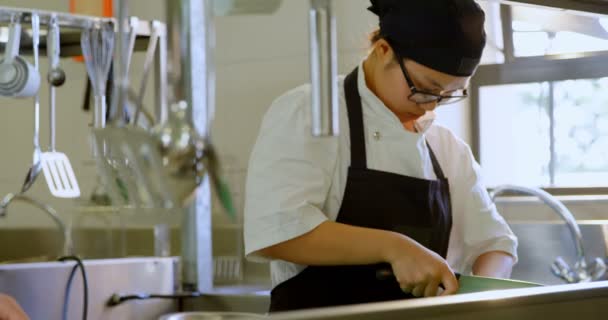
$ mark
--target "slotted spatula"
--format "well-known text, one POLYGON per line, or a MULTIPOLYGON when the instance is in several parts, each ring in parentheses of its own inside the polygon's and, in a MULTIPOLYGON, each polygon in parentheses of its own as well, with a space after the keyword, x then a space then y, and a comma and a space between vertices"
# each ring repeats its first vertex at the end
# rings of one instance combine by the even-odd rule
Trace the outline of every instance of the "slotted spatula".
MULTIPOLYGON (((61 198, 75 198, 80 196, 80 189, 70 162, 67 156, 63 153, 56 151, 55 146, 55 93, 55 85, 49 80, 50 98, 49 97, 50 108, 49 122, 50 130, 50 139, 49 151, 42 153, 42 169, 50 191, 53 196, 61 198)), ((59 51, 60 47, 59 30, 59 26, 55 16, 50 18, 47 39, 47 54, 49 58, 49 74, 59 70, 59 51)))

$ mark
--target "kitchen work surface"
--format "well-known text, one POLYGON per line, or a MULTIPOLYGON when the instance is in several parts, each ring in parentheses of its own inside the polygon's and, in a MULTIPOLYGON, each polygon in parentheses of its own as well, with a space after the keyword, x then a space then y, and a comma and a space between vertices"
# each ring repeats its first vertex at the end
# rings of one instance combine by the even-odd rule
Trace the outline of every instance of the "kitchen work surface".
POLYGON ((552 286, 463 294, 441 297, 367 304, 330 308, 316 309, 273 314, 270 319, 276 320, 298 320, 302 319, 347 320, 413 319, 422 320, 484 320, 488 319, 497 320, 575 319, 579 320, 598 319, 606 319, 606 307, 608 303, 608 281, 598 282, 552 286))

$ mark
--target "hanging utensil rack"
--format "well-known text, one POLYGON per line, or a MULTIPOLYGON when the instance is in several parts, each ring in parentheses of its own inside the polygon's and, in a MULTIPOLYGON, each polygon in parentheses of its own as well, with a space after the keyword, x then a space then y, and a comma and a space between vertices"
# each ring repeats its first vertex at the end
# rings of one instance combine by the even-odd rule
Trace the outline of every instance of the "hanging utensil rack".
MULTIPOLYGON (((39 17, 41 28, 44 33, 51 16, 56 16, 61 32, 60 57, 74 57, 82 55, 80 40, 82 30, 100 24, 107 23, 112 24, 117 32, 117 23, 114 17, 101 17, 23 8, 6 7, 0 6, 0 36, 4 31, 3 27, 8 27, 12 15, 20 15, 23 26, 20 47, 20 55, 33 55, 32 46, 32 31, 30 25, 32 13, 36 13, 39 17)), ((163 22, 138 19, 135 29, 136 38, 133 51, 146 51, 154 24, 158 30, 159 44, 154 63, 155 99, 156 104, 153 111, 156 121, 164 119, 163 110, 166 110, 167 94, 167 61, 166 26, 163 22)), ((39 45, 40 55, 46 55, 46 36, 41 36, 39 45)), ((6 42, 0 42, 0 52, 4 51, 6 42)))

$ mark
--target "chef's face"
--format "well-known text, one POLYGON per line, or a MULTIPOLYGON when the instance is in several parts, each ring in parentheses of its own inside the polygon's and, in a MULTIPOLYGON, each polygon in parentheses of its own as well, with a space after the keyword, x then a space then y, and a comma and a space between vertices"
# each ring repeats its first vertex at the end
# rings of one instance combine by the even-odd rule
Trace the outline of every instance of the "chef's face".
POLYGON ((422 116, 428 111, 432 111, 440 104, 461 99, 433 99, 433 95, 442 96, 461 96, 466 93, 462 91, 467 87, 470 77, 458 77, 440 72, 408 59, 402 59, 401 67, 394 52, 386 40, 380 39, 374 46, 372 55, 375 62, 370 76, 366 74, 366 78, 371 76, 373 91, 399 118, 403 122, 415 120, 422 116))

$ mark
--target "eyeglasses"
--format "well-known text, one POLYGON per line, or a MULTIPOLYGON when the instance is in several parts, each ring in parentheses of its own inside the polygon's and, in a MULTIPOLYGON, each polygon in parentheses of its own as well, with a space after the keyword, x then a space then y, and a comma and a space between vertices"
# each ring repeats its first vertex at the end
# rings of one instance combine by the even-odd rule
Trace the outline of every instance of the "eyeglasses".
POLYGON ((422 90, 416 88, 407 71, 403 62, 403 59, 399 56, 397 56, 400 67, 408 85, 411 93, 408 97, 409 100, 418 104, 424 104, 436 102, 438 105, 442 105, 451 104, 463 100, 468 97, 467 89, 461 89, 454 91, 454 94, 450 95, 443 95, 437 94, 422 90))

